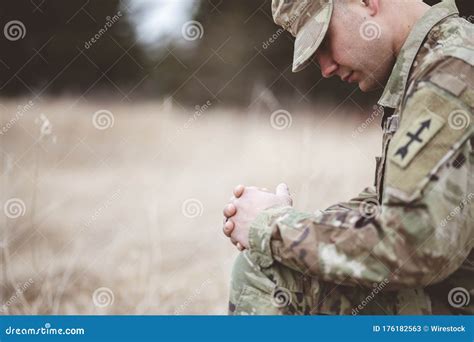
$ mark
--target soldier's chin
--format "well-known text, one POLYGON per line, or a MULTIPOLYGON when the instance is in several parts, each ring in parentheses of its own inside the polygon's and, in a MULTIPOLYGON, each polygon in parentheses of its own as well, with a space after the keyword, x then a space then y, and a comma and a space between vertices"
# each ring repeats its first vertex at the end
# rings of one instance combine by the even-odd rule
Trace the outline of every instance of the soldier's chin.
POLYGON ((365 93, 374 91, 380 88, 378 82, 377 82, 372 78, 371 77, 367 77, 359 82, 359 87, 362 92, 366 92, 365 93))

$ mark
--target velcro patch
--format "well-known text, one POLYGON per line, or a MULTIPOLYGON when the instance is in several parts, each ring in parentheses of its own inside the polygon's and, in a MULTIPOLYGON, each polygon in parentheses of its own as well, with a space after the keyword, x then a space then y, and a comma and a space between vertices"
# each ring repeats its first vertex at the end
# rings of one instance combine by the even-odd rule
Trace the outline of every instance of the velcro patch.
POLYGON ((448 91, 454 95, 454 96, 459 97, 461 93, 465 90, 467 86, 466 83, 459 79, 459 74, 457 77, 453 75, 446 73, 437 73, 430 78, 430 81, 435 84, 439 87, 448 91))
POLYGON ((429 110, 428 108, 424 108, 417 119, 410 125, 411 126, 399 135, 398 141, 394 143, 395 148, 389 157, 393 162, 402 168, 406 168, 420 150, 422 150, 427 144, 440 130, 445 125, 445 120, 429 110))

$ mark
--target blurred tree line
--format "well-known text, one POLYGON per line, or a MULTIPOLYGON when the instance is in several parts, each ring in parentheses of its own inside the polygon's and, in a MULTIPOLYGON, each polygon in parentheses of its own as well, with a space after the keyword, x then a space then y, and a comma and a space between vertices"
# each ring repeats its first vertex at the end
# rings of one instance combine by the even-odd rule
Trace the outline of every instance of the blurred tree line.
MULTIPOLYGON (((323 99, 344 99, 350 96, 361 104, 376 100, 379 93, 368 99, 352 86, 342 85, 337 79, 320 82, 321 77, 316 66, 311 66, 303 73, 295 74, 291 73, 293 47, 292 38, 286 33, 279 35, 276 42, 270 44, 269 40, 278 30, 271 18, 271 0, 189 0, 199 2, 199 10, 193 19, 202 23, 202 37, 192 42, 182 41, 164 47, 158 52, 149 54, 145 46, 138 43, 128 17, 132 15, 126 4, 116 0, 19 0, 0 2, 0 26, 4 31, 0 38, 0 95, 35 97, 45 95, 73 95, 85 98, 93 96, 117 96, 123 100, 171 97, 179 104, 190 105, 202 104, 208 100, 229 105, 250 105, 263 91, 268 102, 285 101, 307 104, 323 99), (18 19, 25 27, 24 37, 17 40, 7 39, 5 24, 18 19)), ((457 0, 463 16, 468 17, 474 13, 472 0, 457 0)))

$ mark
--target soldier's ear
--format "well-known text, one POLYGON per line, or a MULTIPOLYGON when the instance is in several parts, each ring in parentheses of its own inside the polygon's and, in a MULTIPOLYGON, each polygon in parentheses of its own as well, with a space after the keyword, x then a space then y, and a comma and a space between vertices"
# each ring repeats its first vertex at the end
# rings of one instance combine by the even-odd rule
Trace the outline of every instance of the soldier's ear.
POLYGON ((380 0, 362 0, 363 5, 367 8, 368 11, 370 16, 375 16, 379 13, 380 7, 380 0))

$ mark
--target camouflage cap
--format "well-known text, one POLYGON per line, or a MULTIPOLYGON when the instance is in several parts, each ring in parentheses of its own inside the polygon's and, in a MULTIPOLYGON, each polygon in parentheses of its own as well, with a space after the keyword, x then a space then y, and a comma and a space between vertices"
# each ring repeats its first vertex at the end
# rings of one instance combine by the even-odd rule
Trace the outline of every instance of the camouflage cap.
POLYGON ((275 23, 281 26, 292 34, 296 38, 295 43, 293 65, 292 72, 297 72, 303 70, 309 63, 313 55, 321 44, 328 29, 333 10, 333 0, 272 0, 272 12, 275 23))

